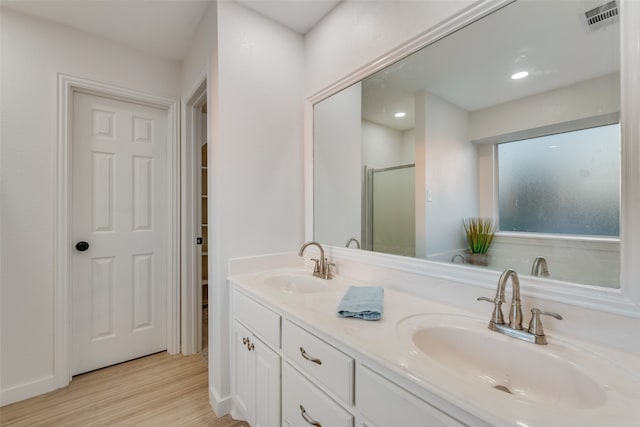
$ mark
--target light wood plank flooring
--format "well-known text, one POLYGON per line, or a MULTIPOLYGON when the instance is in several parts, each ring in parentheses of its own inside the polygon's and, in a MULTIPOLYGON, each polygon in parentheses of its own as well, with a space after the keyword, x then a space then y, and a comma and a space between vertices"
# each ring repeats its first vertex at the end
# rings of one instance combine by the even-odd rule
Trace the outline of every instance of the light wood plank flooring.
POLYGON ((46 394, 0 408, 0 425, 5 426, 58 426, 71 427, 102 426, 172 426, 249 427, 246 422, 237 421, 228 416, 217 418, 211 408, 208 395, 208 376, 206 364, 200 355, 187 356, 177 355, 172 356, 164 352, 74 377, 69 386, 46 394))

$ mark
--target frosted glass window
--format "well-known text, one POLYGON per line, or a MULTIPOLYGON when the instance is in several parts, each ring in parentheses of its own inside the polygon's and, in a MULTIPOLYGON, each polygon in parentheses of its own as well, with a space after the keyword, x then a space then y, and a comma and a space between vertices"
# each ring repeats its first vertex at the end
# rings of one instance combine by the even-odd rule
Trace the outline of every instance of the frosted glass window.
POLYGON ((619 124, 609 125, 506 143, 498 144, 499 225, 500 231, 507 231, 607 236, 619 236, 620 184, 620 133, 619 124))

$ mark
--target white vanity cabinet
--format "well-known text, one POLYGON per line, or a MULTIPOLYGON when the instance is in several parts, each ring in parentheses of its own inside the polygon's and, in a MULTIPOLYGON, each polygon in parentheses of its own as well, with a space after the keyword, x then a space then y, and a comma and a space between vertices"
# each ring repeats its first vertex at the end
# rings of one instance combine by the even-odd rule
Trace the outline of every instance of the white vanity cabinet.
POLYGON ((433 402, 414 385, 408 386, 404 379, 385 368, 381 369, 365 355, 342 344, 323 331, 322 325, 311 327, 303 319, 290 317, 287 306, 267 303, 240 286, 232 289, 233 344, 232 381, 233 415, 248 421, 251 427, 395 427, 402 426, 457 427, 466 425, 481 426, 488 425, 440 399, 444 406, 433 402))
POLYGON ((232 387, 234 404, 239 416, 247 420, 252 427, 279 427, 281 423, 281 358, 277 351, 280 345, 280 316, 262 305, 241 293, 236 291, 233 295, 234 320, 233 325, 233 354, 234 360, 232 376, 232 387))

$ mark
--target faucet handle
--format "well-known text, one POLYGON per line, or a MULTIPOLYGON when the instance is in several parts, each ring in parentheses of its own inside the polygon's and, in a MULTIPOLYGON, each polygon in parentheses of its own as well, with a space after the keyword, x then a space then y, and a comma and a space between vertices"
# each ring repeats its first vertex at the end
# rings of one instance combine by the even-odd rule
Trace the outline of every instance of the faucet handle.
MULTIPOLYGON (((563 320, 563 317, 559 314, 552 312, 543 311, 537 308, 532 308, 531 311, 532 314, 528 329, 529 333, 530 333, 539 337, 545 337, 544 331, 540 317, 542 315, 547 315, 555 318, 559 320, 563 320)), ((541 343, 546 344, 546 339, 541 343)))
POLYGON ((336 264, 333 262, 328 262, 328 260, 325 260, 326 271, 325 272, 325 279, 331 279, 333 278, 335 274, 334 273, 336 264))
POLYGON ((320 264, 320 260, 318 259, 312 258, 309 260, 314 261, 314 273, 320 273, 321 271, 320 264))
POLYGON ((494 309, 491 318, 491 323, 498 325, 504 325, 504 320, 501 308, 503 301, 498 298, 492 299, 485 297, 478 297, 477 300, 480 301, 484 301, 489 302, 494 304, 494 309))

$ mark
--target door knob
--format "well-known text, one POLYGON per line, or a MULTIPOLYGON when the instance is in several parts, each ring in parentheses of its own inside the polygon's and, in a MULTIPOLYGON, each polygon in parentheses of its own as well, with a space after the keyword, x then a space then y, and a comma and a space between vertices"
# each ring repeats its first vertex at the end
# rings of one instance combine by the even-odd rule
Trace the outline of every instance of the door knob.
POLYGON ((75 247, 78 251, 82 252, 86 251, 89 247, 89 244, 85 241, 79 241, 75 246, 75 247))

